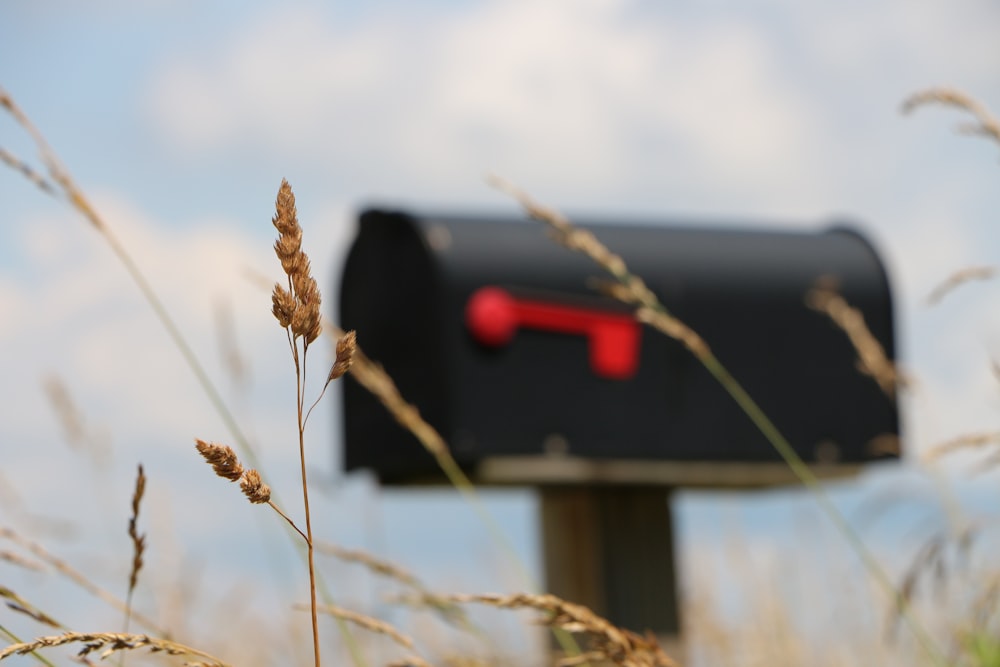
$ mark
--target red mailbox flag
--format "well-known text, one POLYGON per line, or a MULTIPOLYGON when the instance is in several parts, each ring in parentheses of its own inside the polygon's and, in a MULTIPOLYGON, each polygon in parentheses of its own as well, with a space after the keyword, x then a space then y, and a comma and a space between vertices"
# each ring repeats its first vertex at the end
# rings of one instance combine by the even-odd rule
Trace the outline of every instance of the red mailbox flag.
POLYGON ((489 286, 478 289, 468 300, 466 310, 466 325, 476 341, 485 346, 498 347, 509 344, 519 328, 524 328, 586 336, 588 340, 590 365, 595 374, 608 379, 625 380, 634 376, 638 368, 641 328, 634 317, 619 313, 596 310, 534 300, 517 299, 502 288, 489 286))

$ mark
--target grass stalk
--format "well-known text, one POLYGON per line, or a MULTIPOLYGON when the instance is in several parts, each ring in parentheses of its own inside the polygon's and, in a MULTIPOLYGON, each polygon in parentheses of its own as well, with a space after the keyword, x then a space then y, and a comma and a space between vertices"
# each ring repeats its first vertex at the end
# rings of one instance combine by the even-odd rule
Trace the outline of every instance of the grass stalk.
MULTIPOLYGON (((322 333, 321 295, 311 271, 310 259, 302 249, 302 229, 298 221, 294 193, 286 180, 282 180, 275 203, 275 214, 271 221, 279 234, 273 248, 287 278, 285 287, 275 282, 272 292, 272 313, 285 330, 295 370, 297 431, 303 505, 305 514, 307 558, 310 582, 310 601, 315 667, 319 667, 321 663, 318 626, 317 579, 314 560, 314 540, 312 530, 305 448, 305 425, 308 414, 305 408, 308 348, 322 333)), ((335 362, 328 375, 323 391, 330 382, 342 376, 351 366, 355 349, 355 338, 353 334, 346 334, 337 341, 335 362)))
POLYGON ((305 517, 307 554, 310 585, 310 605, 315 667, 320 667, 321 662, 318 625, 318 609, 316 589, 316 573, 314 559, 314 542, 311 524, 304 438, 304 417, 303 410, 305 375, 304 369, 307 349, 303 349, 301 378, 297 355, 296 356, 298 437, 302 492, 305 517))
MULTIPOLYGON (((112 231, 104 219, 93 206, 40 132, 10 95, 0 86, 0 104, 26 132, 35 144, 42 162, 48 172, 48 178, 0 146, 0 161, 18 172, 45 194, 65 201, 96 229, 122 264, 173 343, 242 454, 256 469, 260 465, 255 449, 243 432, 222 396, 153 287, 125 246, 112 231)), ((347 625, 338 619, 338 627, 355 664, 359 667, 366 667, 366 663, 347 625)), ((334 601, 321 576, 316 576, 319 589, 328 605, 334 601)), ((294 531, 290 528, 288 534, 294 538, 294 531)))

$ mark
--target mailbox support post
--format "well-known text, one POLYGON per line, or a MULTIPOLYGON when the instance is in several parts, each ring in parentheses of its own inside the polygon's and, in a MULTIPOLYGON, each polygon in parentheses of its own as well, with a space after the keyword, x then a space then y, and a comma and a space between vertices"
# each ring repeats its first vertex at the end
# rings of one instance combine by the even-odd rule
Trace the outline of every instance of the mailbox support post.
POLYGON ((650 630, 660 637, 677 639, 680 626, 670 504, 670 488, 646 486, 544 486, 540 492, 546 590, 567 600, 585 605, 619 626, 641 633, 650 630))

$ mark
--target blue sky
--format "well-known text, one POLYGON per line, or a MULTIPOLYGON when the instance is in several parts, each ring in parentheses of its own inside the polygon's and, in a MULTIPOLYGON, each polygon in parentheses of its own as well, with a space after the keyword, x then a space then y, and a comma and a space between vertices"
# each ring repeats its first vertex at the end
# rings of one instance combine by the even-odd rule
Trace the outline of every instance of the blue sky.
MULTIPOLYGON (((988 366, 999 350, 1000 319, 989 307, 996 285, 972 284, 931 310, 921 302, 931 288, 956 268, 996 263, 999 146, 953 133, 959 114, 931 108, 904 119, 898 107, 910 93, 936 84, 959 87, 1000 113, 1000 64, 995 47, 1000 8, 987 0, 803 3, 786 0, 687 4, 592 0, 576 2, 255 2, 7 0, 0 9, 0 83, 27 111, 139 260, 262 448, 267 476, 292 498, 295 460, 289 454, 291 374, 280 331, 270 318, 268 301, 245 273, 276 274, 269 217, 282 176, 295 187, 307 247, 325 283, 327 312, 332 313, 335 279, 358 205, 375 200, 513 212, 515 206, 483 183, 484 172, 497 172, 565 211, 616 216, 733 218, 812 228, 842 214, 859 221, 881 249, 896 288, 902 360, 920 377, 919 390, 905 402, 908 444, 914 452, 959 433, 996 429, 999 388, 988 366), (244 386, 229 382, 218 353, 212 313, 223 302, 230 309, 252 382, 244 386)), ((192 437, 226 440, 226 433, 101 239, 63 206, 44 197, 11 171, 0 171, 6 222, 0 247, 0 343, 4 348, 0 418, 0 479, 21 502, 0 508, 0 521, 23 521, 25 511, 71 518, 100 513, 110 524, 68 541, 65 548, 84 553, 121 532, 135 462, 143 460, 151 479, 151 519, 173 536, 178 561, 191 544, 203 544, 206 567, 233 549, 233 534, 221 541, 206 505, 230 519, 252 511, 207 473, 193 455, 192 437), (115 458, 102 469, 66 446, 40 386, 49 373, 62 377, 92 428, 109 434, 115 458)), ((445 588, 518 587, 489 556, 489 539, 462 505, 430 494, 396 492, 380 498, 367 478, 339 479, 334 452, 336 411, 313 422, 311 458, 317 480, 327 489, 330 538, 377 547, 424 568, 445 588), (385 535, 373 537, 370 514, 382 515, 385 535), (485 566, 448 555, 467 551, 485 566)), ((531 496, 501 492, 490 501, 529 564, 536 558, 531 496)), ((0 117, 0 146, 34 160, 31 146, 9 118, 0 117)), ((161 551, 165 571, 178 564, 161 551)))

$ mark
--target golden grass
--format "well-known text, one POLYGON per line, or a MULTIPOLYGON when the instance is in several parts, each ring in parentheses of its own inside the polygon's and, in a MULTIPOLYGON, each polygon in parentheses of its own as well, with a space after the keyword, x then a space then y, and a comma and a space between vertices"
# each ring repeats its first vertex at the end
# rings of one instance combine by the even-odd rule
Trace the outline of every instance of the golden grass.
POLYGON ((382 576, 396 581, 408 587, 423 590, 423 586, 415 576, 400 566, 360 550, 345 549, 334 544, 322 542, 317 542, 316 547, 317 552, 331 556, 345 562, 361 564, 370 570, 382 576))
POLYGON ((860 311, 850 305, 834 288, 830 281, 826 280, 816 285, 806 296, 806 304, 815 310, 827 314, 846 334, 859 356, 859 371, 870 376, 889 397, 894 397, 898 388, 907 386, 905 379, 898 370, 896 364, 886 356, 884 348, 869 330, 860 311))
POLYGON ((243 465, 231 447, 208 442, 200 439, 195 439, 197 450, 212 468, 216 475, 230 481, 237 481, 241 480, 245 472, 243 465))
POLYGON ((318 553, 331 556, 343 562, 359 564, 375 574, 400 584, 412 590, 414 594, 397 596, 390 599, 393 604, 403 604, 420 609, 427 609, 436 613, 446 622, 478 636, 482 635, 481 631, 475 627, 462 607, 448 600, 446 596, 435 593, 428 589, 420 579, 399 565, 377 557, 365 551, 354 549, 347 549, 331 543, 317 542, 316 549, 318 553))
POLYGON ((276 212, 271 221, 280 234, 273 247, 288 278, 288 290, 279 283, 274 284, 272 312, 283 328, 289 329, 294 340, 302 336, 305 348, 318 337, 321 331, 320 313, 321 297, 317 284, 311 273, 311 264, 306 254, 301 248, 302 230, 298 222, 294 195, 288 182, 283 179, 276 201, 276 212))
MULTIPOLYGON (((414 643, 413 639, 403 634, 393 626, 386 622, 361 613, 344 608, 330 605, 320 605, 319 613, 348 621, 370 632, 388 637, 401 646, 410 650, 414 650, 414 643)), ((303 606, 297 604, 296 609, 308 609, 303 606)))
MULTIPOLYGON (((196 448, 219 476, 232 481, 238 481, 245 496, 252 504, 269 504, 305 541, 309 576, 310 604, 314 667, 321 667, 321 654, 318 622, 317 579, 314 554, 315 550, 305 453, 305 428, 309 415, 332 381, 340 378, 351 368, 357 349, 356 335, 352 331, 340 336, 335 347, 335 359, 320 395, 309 409, 305 410, 306 370, 309 347, 322 333, 321 294, 311 270, 311 262, 302 248, 303 232, 298 220, 295 198, 291 185, 283 178, 277 195, 272 223, 279 235, 273 247, 286 278, 286 284, 275 283, 272 290, 271 313, 286 332, 295 371, 298 445, 305 524, 304 532, 271 498, 271 490, 257 470, 245 468, 231 447, 196 439, 196 448)), ((327 609, 340 609, 332 605, 326 605, 327 609)))
POLYGON ((935 305, 941 301, 945 296, 961 286, 971 281, 976 280, 983 281, 992 279, 996 275, 997 267, 987 266, 976 266, 974 267, 967 267, 954 272, 931 291, 926 298, 927 305, 935 305))
POLYGON ((622 667, 677 667, 678 663, 666 654, 652 635, 644 637, 633 632, 617 627, 584 606, 572 603, 550 594, 535 595, 531 594, 497 595, 493 594, 475 595, 457 594, 446 596, 448 600, 460 603, 478 603, 505 609, 532 609, 542 612, 541 622, 551 627, 557 627, 567 632, 585 635, 590 643, 590 650, 586 653, 561 659, 558 664, 567 667, 584 664, 590 661, 607 660, 622 667))
POLYGON ((7 550, 0 550, 0 560, 17 566, 26 570, 30 570, 38 572, 44 571, 44 566, 40 563, 25 557, 23 555, 7 550))
POLYGON ((933 104, 948 106, 962 110, 971 115, 974 122, 959 125, 958 130, 965 134, 986 136, 1000 143, 1000 122, 986 107, 964 92, 950 88, 932 88, 914 94, 904 101, 902 108, 903 113, 911 113, 919 108, 933 104))
MULTIPOLYGON (((297 423, 301 484, 306 528, 305 532, 310 588, 310 602, 314 660, 314 667, 320 667, 321 663, 314 544, 305 453, 304 435, 305 423, 308 413, 304 411, 306 362, 309 345, 321 334, 321 298, 316 281, 311 274, 311 266, 307 255, 301 248, 302 230, 298 222, 294 195, 288 182, 283 179, 275 203, 276 210, 272 223, 279 232, 279 237, 273 247, 287 278, 287 288, 275 282, 272 299, 272 312, 282 328, 286 329, 295 370, 296 386, 297 423), (298 342, 300 338, 302 342, 300 357, 298 342)), ((248 486, 243 487, 249 498, 248 486)))
POLYGON ((961 435, 941 443, 930 448, 922 457, 927 462, 933 461, 951 453, 961 450, 981 448, 987 445, 995 445, 1000 444, 1000 432, 984 432, 978 433, 961 435))
POLYGON ((46 625, 61 630, 64 626, 47 614, 8 588, 0 586, 0 598, 7 600, 6 604, 8 608, 16 612, 26 615, 42 625, 46 625))
POLYGON ((188 666, 211 667, 231 667, 226 663, 203 651, 169 640, 139 634, 117 633, 89 633, 67 632, 61 635, 39 637, 32 641, 12 644, 0 651, 0 660, 17 655, 30 654, 41 649, 62 646, 69 644, 83 644, 76 656, 83 658, 97 652, 97 657, 103 659, 116 652, 148 648, 151 652, 180 656, 191 656, 200 659, 194 662, 186 662, 188 666))
POLYGON ((605 287, 608 293, 623 302, 636 308, 635 314, 639 320, 651 325, 666 335, 680 342, 699 359, 704 359, 710 355, 709 347, 701 337, 683 322, 669 313, 640 277, 630 272, 623 259, 618 255, 612 252, 589 231, 576 227, 561 213, 538 203, 525 192, 502 178, 490 176, 487 181, 498 189, 510 195, 522 206, 528 216, 547 225, 554 234, 554 240, 568 249, 584 254, 612 275, 619 282, 605 287))

